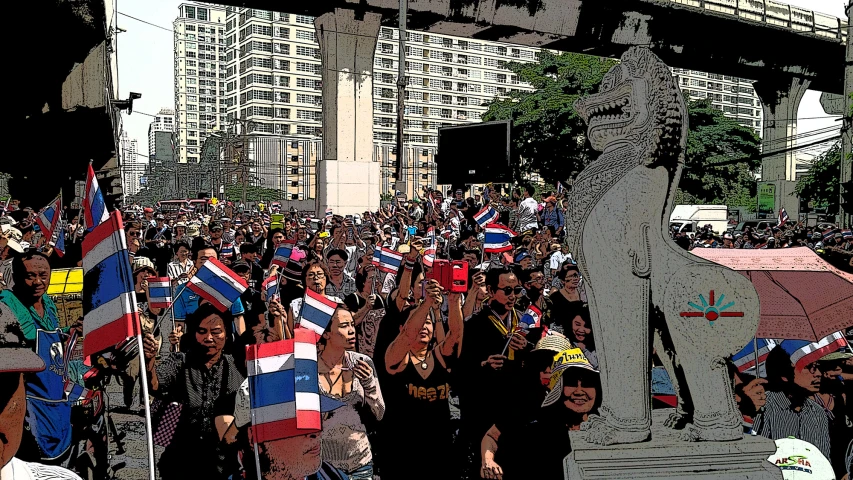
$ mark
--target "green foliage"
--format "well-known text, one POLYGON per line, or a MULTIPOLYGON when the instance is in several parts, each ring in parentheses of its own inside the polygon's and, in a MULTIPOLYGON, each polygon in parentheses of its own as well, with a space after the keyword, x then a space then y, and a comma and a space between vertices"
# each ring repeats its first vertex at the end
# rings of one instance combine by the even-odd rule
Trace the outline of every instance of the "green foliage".
MULTIPOLYGON (((248 186, 246 190, 246 198, 248 202, 268 201, 280 201, 285 199, 286 194, 280 190, 261 187, 259 186, 248 186)), ((238 201, 242 199, 243 192, 243 188, 241 184, 226 185, 225 192, 227 198, 233 201, 238 201)))
POLYGON ((516 160, 514 164, 516 178, 521 178, 521 173, 538 172, 546 183, 551 185, 574 176, 596 155, 585 138, 586 125, 574 110, 573 105, 578 98, 596 91, 605 73, 616 64, 614 60, 572 53, 555 54, 543 50, 539 55, 539 61, 528 63, 510 63, 505 67, 518 76, 519 81, 532 85, 536 89, 531 92, 513 92, 508 99, 494 99, 489 104, 489 108, 482 116, 482 121, 512 120, 512 135, 516 160))
POLYGON ((760 139, 753 129, 739 124, 736 120, 726 117, 723 112, 712 107, 709 100, 688 101, 689 131, 685 162, 679 186, 682 191, 694 200, 689 203, 706 204, 723 204, 731 206, 754 206, 757 185, 754 174, 760 166, 760 139), (716 163, 733 161, 742 160, 745 161, 721 166, 710 166, 716 163))
POLYGON ((839 193, 841 150, 841 142, 836 142, 832 147, 814 161, 808 173, 799 180, 795 188, 795 192, 798 197, 813 202, 815 208, 827 208, 827 212, 832 213, 838 212, 839 206, 839 193))
MULTIPOLYGON (((553 54, 543 50, 537 63, 510 63, 505 67, 516 74, 520 81, 528 83, 536 89, 531 92, 515 92, 507 99, 494 99, 482 117, 484 121, 511 120, 516 178, 535 172, 550 186, 573 177, 598 155, 586 139, 587 126, 574 110, 573 105, 578 98, 597 92, 604 74, 617 63, 613 60, 572 53, 553 54)), ((760 139, 752 129, 739 124, 711 106, 708 100, 688 103, 690 129, 685 165, 680 184, 677 203, 704 204, 723 204, 755 208, 756 183, 754 173, 760 165, 759 154, 760 139), (746 162, 709 168, 706 164, 748 158, 746 162)))

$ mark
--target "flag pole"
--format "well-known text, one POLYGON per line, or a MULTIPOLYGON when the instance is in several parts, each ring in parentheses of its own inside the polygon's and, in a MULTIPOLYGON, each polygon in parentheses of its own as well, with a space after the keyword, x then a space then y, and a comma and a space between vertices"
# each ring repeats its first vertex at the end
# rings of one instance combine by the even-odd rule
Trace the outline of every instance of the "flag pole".
MULTIPOLYGON (((173 308, 175 303, 180 296, 186 288, 190 281, 184 283, 179 292, 174 296, 171 304, 166 311, 172 311, 173 316, 173 308)), ((156 331, 159 327, 162 321, 165 317, 166 312, 164 312, 159 318, 152 331, 156 331)), ((173 327, 174 325, 174 318, 172 315, 173 321, 173 327)))
MULTIPOLYGON (((259 452, 258 443, 256 437, 252 431, 252 438, 254 453, 255 466, 256 470, 257 480, 263 480, 262 477, 259 458, 259 452)), ((254 428, 256 422, 254 409, 250 409, 252 418, 252 428, 254 428)))
POLYGON ((137 340, 139 352, 138 356, 140 364, 140 378, 142 386, 145 412, 145 420, 149 467, 149 480, 155 480, 153 438, 148 385, 148 377, 143 344, 141 328, 137 336, 137 340))
POLYGON ((755 377, 757 378, 761 378, 760 373, 759 354, 757 340, 756 336, 754 336, 753 340, 753 344, 755 363, 755 377))

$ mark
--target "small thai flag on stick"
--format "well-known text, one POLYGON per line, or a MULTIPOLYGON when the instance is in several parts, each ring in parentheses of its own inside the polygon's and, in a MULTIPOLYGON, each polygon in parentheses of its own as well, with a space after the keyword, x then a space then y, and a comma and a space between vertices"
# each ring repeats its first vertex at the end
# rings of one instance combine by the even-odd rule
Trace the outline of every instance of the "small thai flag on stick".
POLYGON ((333 215, 333 211, 332 208, 327 208, 325 211, 325 215, 326 219, 331 219, 333 215))
POLYGON ((114 346, 139 333, 139 322, 131 270, 121 216, 118 211, 113 211, 108 220, 96 227, 82 242, 83 258, 82 263, 84 274, 83 288, 84 336, 84 356, 89 356, 114 346))
POLYGON ((540 324, 542 313, 540 309, 534 305, 530 305, 526 311, 523 314, 519 320, 519 324, 525 323, 528 329, 531 328, 535 328, 540 326, 540 324))
POLYGON ((185 286, 208 301, 221 311, 226 312, 247 288, 245 280, 214 258, 209 258, 185 286))
POLYGON ((789 218, 789 217, 785 209, 786 208, 781 208, 779 214, 778 225, 776 226, 781 226, 786 224, 788 222, 789 218))
POLYGON ((277 274, 269 277, 262 282, 262 287, 266 295, 266 300, 267 304, 274 299, 278 293, 279 287, 277 274))
POLYGON ((319 336, 323 334, 329 323, 337 307, 337 303, 318 293, 308 288, 305 295, 297 324, 315 333, 319 336))
POLYGON ((58 196, 38 213, 35 220, 45 237, 50 238, 52 237, 55 230, 59 224, 62 209, 61 204, 61 196, 58 196))
POLYGON ((401 263, 402 265, 403 254, 384 247, 383 248, 374 250, 374 255, 371 263, 381 271, 387 273, 396 274, 399 270, 401 263))
POLYGON ((94 392, 76 383, 69 380, 65 380, 64 389, 67 401, 72 403, 85 402, 90 400, 94 396, 94 392))
POLYGON ((495 209, 490 206, 486 206, 479 212, 473 217, 480 226, 480 227, 484 227, 489 224, 494 223, 498 219, 499 215, 495 209))
POLYGON ((149 295, 148 303, 150 307, 160 309, 169 308, 172 303, 172 295, 171 282, 168 277, 154 277, 148 279, 149 295))
POLYGON ((426 238, 425 236, 426 243, 423 255, 423 262, 425 266, 430 267, 434 264, 437 248, 437 241, 434 227, 429 227, 426 233, 426 238))
POLYGON ((292 254, 293 247, 293 243, 281 243, 276 249, 271 264, 279 266, 280 269, 282 269, 286 266, 288 261, 292 254))
POLYGON ((491 224, 485 227, 484 250, 485 253, 500 253, 512 250, 511 240, 518 235, 509 228, 499 224, 491 224))

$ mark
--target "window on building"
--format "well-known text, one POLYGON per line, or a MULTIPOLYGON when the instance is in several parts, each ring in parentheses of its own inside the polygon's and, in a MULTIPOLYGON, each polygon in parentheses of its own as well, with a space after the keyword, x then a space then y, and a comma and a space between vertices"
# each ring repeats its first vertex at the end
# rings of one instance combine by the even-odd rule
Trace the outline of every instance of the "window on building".
POLYGON ((296 30, 296 38, 302 40, 306 40, 316 42, 316 36, 314 31, 302 30, 296 30))
POLYGON ((305 24, 313 24, 314 20, 314 17, 302 15, 296 15, 296 23, 305 24))
POLYGON ((208 19, 208 9, 206 8, 197 8, 197 18, 200 20, 207 21, 208 19))
POLYGON ((319 57, 319 50, 314 48, 302 46, 297 46, 296 51, 297 55, 308 56, 314 58, 319 57))
POLYGON ((196 18, 196 11, 195 7, 189 6, 185 6, 185 14, 186 18, 190 18, 192 19, 196 18))
POLYGON ((290 53, 290 46, 289 44, 276 42, 274 45, 274 53, 289 55, 290 53))

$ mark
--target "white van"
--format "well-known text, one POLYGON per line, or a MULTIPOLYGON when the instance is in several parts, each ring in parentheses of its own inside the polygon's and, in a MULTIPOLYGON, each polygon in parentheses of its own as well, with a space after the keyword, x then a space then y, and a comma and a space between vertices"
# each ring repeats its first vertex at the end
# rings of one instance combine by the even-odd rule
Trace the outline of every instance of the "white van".
POLYGON ((728 207, 725 205, 676 205, 673 209, 670 219, 670 230, 680 233, 685 233, 692 238, 696 232, 706 225, 710 224, 714 232, 721 234, 727 230, 728 226, 728 207))

